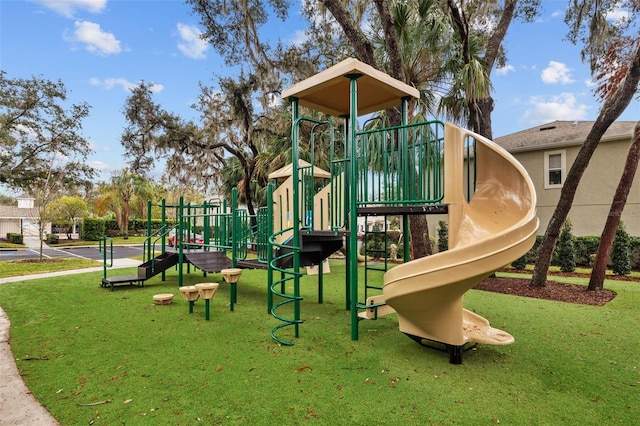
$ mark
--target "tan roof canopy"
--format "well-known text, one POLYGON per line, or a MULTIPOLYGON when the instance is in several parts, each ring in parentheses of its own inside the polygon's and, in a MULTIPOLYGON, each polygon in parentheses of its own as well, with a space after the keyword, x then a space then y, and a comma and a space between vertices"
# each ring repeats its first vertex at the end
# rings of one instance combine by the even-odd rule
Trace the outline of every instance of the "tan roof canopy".
POLYGON ((345 76, 352 74, 362 75, 357 79, 357 90, 358 116, 363 115, 395 106, 399 106, 403 97, 419 98, 420 94, 418 90, 354 58, 349 58, 313 76, 286 89, 282 93, 282 97, 287 100, 292 97, 298 98, 300 105, 338 117, 350 115, 350 79, 345 76))
MULTIPOLYGON (((269 174, 268 177, 270 179, 286 179, 292 175, 293 167, 292 163, 269 174)), ((330 179, 332 174, 318 167, 314 167, 314 177, 320 179, 330 179)), ((299 158, 299 167, 308 167, 311 165, 309 163, 299 158)))

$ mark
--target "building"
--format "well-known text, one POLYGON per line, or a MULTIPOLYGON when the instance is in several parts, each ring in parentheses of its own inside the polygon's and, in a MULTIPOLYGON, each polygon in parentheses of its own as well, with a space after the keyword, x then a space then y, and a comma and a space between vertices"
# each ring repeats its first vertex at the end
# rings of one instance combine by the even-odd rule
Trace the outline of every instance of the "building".
MULTIPOLYGON (((35 199, 31 196, 27 194, 21 194, 17 199, 17 206, 0 206, 0 236, 5 238, 8 233, 13 233, 22 234, 25 236, 38 236, 38 212, 34 205, 35 199)), ((50 232, 52 226, 49 223, 45 228, 45 232, 50 232)))
MULTIPOLYGON (((539 234, 544 234, 557 203, 568 172, 593 125, 594 121, 555 121, 495 139, 496 143, 503 147, 518 159, 528 172, 534 183, 537 195, 537 213, 540 220, 539 234)), ((628 150, 632 141, 636 121, 619 121, 612 124, 601 140, 578 186, 573 204, 568 217, 572 223, 574 236, 599 236, 602 231, 619 181, 624 168, 628 150)), ((640 236, 640 173, 637 173, 621 219, 630 235, 640 236)))

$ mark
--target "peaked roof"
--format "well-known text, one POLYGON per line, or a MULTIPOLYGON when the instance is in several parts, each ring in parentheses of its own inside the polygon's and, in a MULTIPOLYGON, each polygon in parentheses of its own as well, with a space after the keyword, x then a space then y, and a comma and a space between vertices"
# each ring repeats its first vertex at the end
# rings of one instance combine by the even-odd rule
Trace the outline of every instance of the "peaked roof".
MULTIPOLYGON (((575 145, 579 145, 583 144, 595 121, 554 121, 549 123, 538 126, 494 139, 495 142, 510 152, 525 151, 554 147, 575 145)), ((633 137, 633 132, 637 121, 616 121, 610 126, 601 139, 601 141, 611 140, 630 139, 633 137)))
POLYGON ((37 209, 33 208, 19 208, 16 206, 0 206, 0 219, 25 219, 34 218, 38 217, 38 213, 37 209))
MULTIPOLYGON (((293 171, 293 165, 292 163, 275 171, 269 174, 268 177, 270 179, 282 179, 287 178, 291 176, 293 171)), ((314 177, 322 179, 324 178, 329 179, 331 178, 331 174, 328 172, 318 167, 314 167, 314 177)), ((305 167, 311 166, 311 164, 301 159, 300 158, 298 163, 300 168, 305 167)))
POLYGON ((358 116, 382 110, 394 106, 399 106, 402 98, 407 97, 419 98, 420 94, 418 90, 354 58, 349 58, 325 70, 286 89, 282 93, 282 98, 286 100, 292 97, 298 98, 300 105, 338 117, 350 115, 350 80, 347 75, 353 74, 362 75, 357 80, 357 96, 358 116))

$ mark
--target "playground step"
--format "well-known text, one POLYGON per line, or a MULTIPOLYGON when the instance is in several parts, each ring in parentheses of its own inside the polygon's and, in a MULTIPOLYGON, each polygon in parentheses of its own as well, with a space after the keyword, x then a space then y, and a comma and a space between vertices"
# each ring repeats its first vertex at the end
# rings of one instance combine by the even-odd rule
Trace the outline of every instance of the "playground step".
POLYGON ((178 254, 171 252, 166 252, 144 263, 138 267, 138 276, 142 279, 148 279, 174 266, 178 263, 178 254))
MULTIPOLYGON (((333 231, 301 231, 300 236, 301 253, 300 254, 300 266, 311 266, 318 265, 332 254, 342 247, 344 238, 340 235, 336 235, 333 231)), ((289 268, 293 267, 293 260, 292 256, 288 256, 281 261, 277 266, 283 268, 289 268)), ((291 248, 286 247, 279 250, 278 256, 287 253, 291 253, 291 248)))
POLYGON ((115 285, 128 284, 132 285, 136 284, 139 286, 144 286, 144 278, 140 278, 139 276, 135 275, 128 276, 115 276, 111 277, 103 278, 101 282, 101 287, 109 288, 113 291, 115 285))
POLYGON ((368 297, 365 304, 366 308, 365 311, 357 313, 360 319, 377 319, 377 317, 395 313, 394 309, 388 305, 386 303, 383 295, 368 297))

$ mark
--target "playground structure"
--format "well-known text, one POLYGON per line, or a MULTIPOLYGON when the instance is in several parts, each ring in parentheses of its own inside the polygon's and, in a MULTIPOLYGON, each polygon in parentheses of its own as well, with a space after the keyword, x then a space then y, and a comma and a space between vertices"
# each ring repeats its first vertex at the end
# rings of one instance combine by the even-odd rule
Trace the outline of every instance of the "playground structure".
MULTIPOLYGON (((178 286, 182 286, 182 265, 192 265, 205 273, 240 268, 265 268, 267 272, 267 311, 281 322, 271 330, 272 339, 286 346, 293 343, 279 336, 281 328, 291 327, 296 338, 302 325, 300 283, 304 267, 318 266, 318 302, 322 303, 323 260, 343 246, 346 255, 345 308, 350 312, 352 340, 358 340, 358 322, 396 312, 400 330, 418 343, 433 342, 447 349, 451 363, 460 363, 467 343, 502 345, 514 342, 512 335, 492 327, 486 319, 463 308, 463 294, 498 269, 524 255, 534 244, 538 222, 535 212, 535 188, 523 167, 507 152, 482 136, 439 121, 408 122, 408 103, 419 98, 419 91, 355 59, 348 59, 283 91, 282 95, 292 106, 292 164, 271 174, 267 194, 267 204, 252 217, 237 205, 237 191, 233 191, 230 207, 224 200, 194 205, 163 206, 162 229, 148 235, 144 261, 137 278, 164 273, 167 267, 178 266, 178 286), (412 215, 447 214, 450 250, 420 259, 410 260, 409 220, 412 215), (383 229, 364 231, 364 257, 358 253, 357 217, 400 217, 403 231, 401 257, 404 263, 391 268, 387 261, 386 220, 383 229), (401 124, 387 127, 382 120, 370 120, 360 127, 358 118, 393 107, 400 107, 401 124), (315 166, 314 138, 329 138, 331 159, 329 172, 315 166), (333 138, 337 133, 332 121, 300 115, 300 106, 343 119, 340 141, 333 138), (300 159, 300 142, 304 125, 310 148, 308 163, 300 159), (181 238, 174 254, 166 250, 165 240, 172 230, 181 238), (165 211, 175 207, 176 225, 165 225, 165 211), (383 248, 369 248, 368 239, 383 236, 383 248), (251 260, 247 259, 248 245, 255 245, 257 256, 251 260), (364 282, 359 282, 358 263, 364 261, 364 282), (202 244, 190 242, 198 230, 202 236, 202 244)), ((139 281, 128 277, 106 277, 106 265, 103 286, 139 281)), ((235 283, 229 299, 233 310, 235 299, 235 283)))
MULTIPOLYGON (((298 289, 306 236, 323 231, 346 236, 347 276, 347 307, 350 311, 352 340, 358 340, 358 324, 360 320, 394 312, 398 315, 400 330, 418 342, 428 341, 443 344, 448 351, 451 363, 461 363, 463 347, 469 342, 502 345, 514 342, 512 335, 492 327, 486 319, 462 308, 463 294, 498 269, 521 257, 533 246, 538 225, 535 209, 536 201, 533 183, 524 169, 510 154, 486 138, 448 123, 434 121, 413 123, 408 122, 408 101, 420 98, 417 90, 355 59, 348 59, 283 91, 282 96, 292 104, 292 182, 300 182, 292 187, 292 225, 281 233, 290 232, 291 268, 284 270, 270 265, 270 271, 280 270, 282 278, 271 283, 271 288, 290 280, 293 285, 293 296, 286 302, 299 303, 298 289), (316 200, 310 201, 309 176, 314 176, 313 167, 299 167, 299 127, 302 122, 324 123, 298 114, 300 106, 343 119, 343 157, 336 157, 338 150, 332 147, 331 176, 328 192, 328 217, 319 211, 316 200), (359 298, 357 216, 402 216, 404 264, 389 269, 387 262, 368 266, 367 237, 365 232, 365 263, 364 294, 359 298), (449 250, 422 259, 410 260, 409 217, 417 214, 448 214, 449 250), (400 107, 401 123, 397 126, 359 126, 359 117, 393 107, 400 107), (368 276, 378 271, 384 273, 382 287, 368 276)), ((281 326, 295 326, 296 337, 300 320, 296 305, 293 318, 281 326)))

